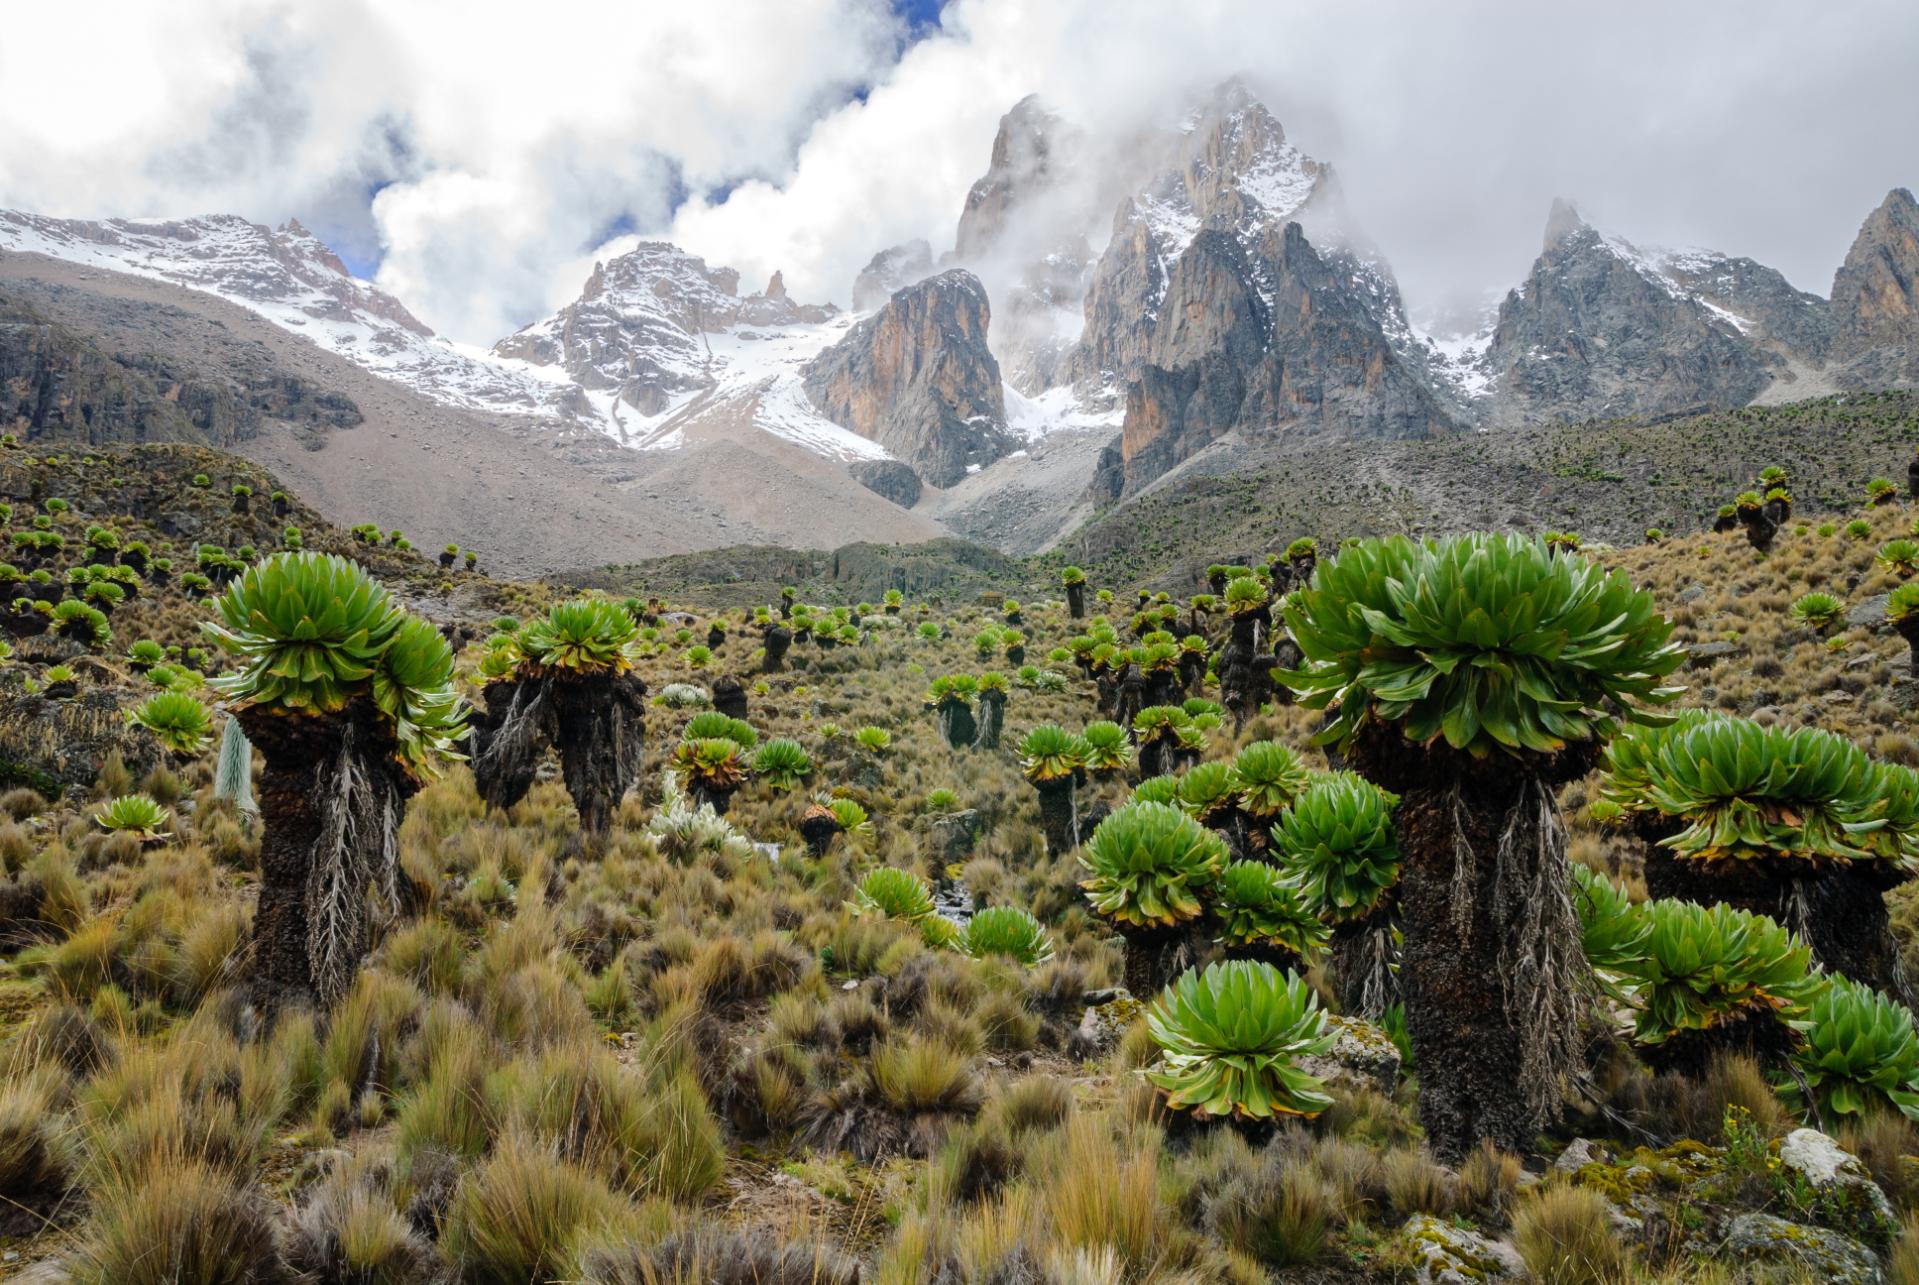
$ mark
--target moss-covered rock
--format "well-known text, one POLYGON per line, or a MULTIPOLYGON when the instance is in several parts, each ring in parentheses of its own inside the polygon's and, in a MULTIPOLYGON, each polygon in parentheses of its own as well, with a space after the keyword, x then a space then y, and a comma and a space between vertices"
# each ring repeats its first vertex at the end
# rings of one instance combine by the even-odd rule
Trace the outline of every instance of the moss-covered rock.
POLYGON ((1478 1282, 1525 1279, 1527 1267, 1513 1246, 1422 1213, 1409 1218, 1399 1233, 1404 1247, 1417 1266, 1418 1285, 1474 1285, 1478 1282))
POLYGON ((1789 1221, 1770 1214, 1756 1212, 1741 1214, 1732 1220, 1726 1240, 1726 1251, 1742 1261, 1752 1263, 1775 1263, 1802 1267, 1834 1285, 1877 1285, 1883 1278, 1877 1258, 1862 1244, 1836 1231, 1789 1221))

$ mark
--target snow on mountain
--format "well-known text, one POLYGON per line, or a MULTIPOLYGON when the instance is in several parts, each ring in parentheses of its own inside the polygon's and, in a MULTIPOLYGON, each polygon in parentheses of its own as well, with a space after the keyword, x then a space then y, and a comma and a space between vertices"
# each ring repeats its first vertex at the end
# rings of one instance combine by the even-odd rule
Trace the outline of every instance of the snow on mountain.
POLYGON ((1674 298, 1700 307, 1717 320, 1744 334, 1753 329, 1754 321, 1730 310, 1685 283, 1685 277, 1710 275, 1729 261, 1729 257, 1714 251, 1690 247, 1639 247, 1617 235, 1594 232, 1604 247, 1674 298))
POLYGON ((1055 432, 1101 430, 1110 433, 1119 430, 1123 416, 1119 405, 1090 405, 1069 385, 1054 386, 1033 397, 1024 396, 1009 384, 1005 389, 1007 427, 1030 446, 1055 432))
POLYGON ((504 361, 439 338, 392 296, 352 276, 336 255, 295 220, 273 230, 229 214, 164 220, 70 220, 0 209, 0 249, 39 253, 64 260, 165 281, 210 293, 244 307, 365 368, 452 406, 514 414, 588 418, 596 412, 569 382, 558 383, 524 363, 504 361))
POLYGON ((848 462, 892 458, 881 446, 824 418, 814 408, 802 388, 803 366, 851 329, 857 317, 839 314, 823 322, 801 322, 771 327, 744 325, 701 338, 705 360, 700 370, 708 382, 700 391, 678 400, 626 439, 626 444, 645 450, 676 449, 686 444, 688 427, 719 420, 745 423, 824 457, 848 462))

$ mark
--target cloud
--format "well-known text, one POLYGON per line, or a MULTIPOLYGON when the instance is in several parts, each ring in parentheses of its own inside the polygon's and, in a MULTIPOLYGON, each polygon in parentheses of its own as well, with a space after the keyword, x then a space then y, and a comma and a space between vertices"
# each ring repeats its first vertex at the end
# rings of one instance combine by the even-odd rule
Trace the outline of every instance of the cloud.
POLYGON ((235 212, 265 223, 296 216, 364 258, 380 257, 379 279, 434 327, 466 341, 489 342, 554 305, 552 275, 616 222, 661 229, 680 193, 788 168, 797 145, 820 117, 887 70, 901 29, 882 0, 706 0, 697 5, 352 0, 201 0, 186 6, 124 0, 99 6, 33 6, 11 15, 0 49, 0 203, 81 217, 235 212))
MULTIPOLYGON (((915 236, 947 249, 968 186, 984 171, 999 115, 1034 90, 1084 129, 1095 175, 1124 159, 1128 140, 1228 74, 1244 74, 1304 149, 1338 168, 1351 210, 1392 261, 1413 304, 1516 282, 1536 252, 1551 197, 1573 195, 1600 224, 1637 240, 1703 243, 1761 259, 1821 293, 1860 220, 1889 187, 1918 179, 1906 140, 1919 128, 1919 84, 1907 65, 1919 39, 1919 7, 1889 0, 1812 7, 1778 0, 1525 6, 1481 0, 1439 5, 1230 0, 956 0, 902 52, 902 24, 881 0, 705 0, 700 5, 352 0, 208 0, 169 5, 23 6, 0 43, 0 203, 77 216, 233 211, 267 223, 297 215, 362 260, 380 259, 379 280, 440 331, 487 343, 576 294, 597 242, 617 230, 670 236, 757 285, 777 267, 797 296, 847 300, 852 276, 878 248, 915 236)), ((1110 223, 1110 201, 1091 200, 1085 219, 1096 240, 1110 223)))

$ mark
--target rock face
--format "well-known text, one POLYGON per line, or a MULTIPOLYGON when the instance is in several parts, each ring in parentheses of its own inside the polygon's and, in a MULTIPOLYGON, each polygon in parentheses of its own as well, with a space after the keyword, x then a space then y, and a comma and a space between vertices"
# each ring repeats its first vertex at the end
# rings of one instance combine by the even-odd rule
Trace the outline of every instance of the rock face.
POLYGON ((924 239, 915 239, 891 247, 876 254, 856 277, 852 289, 852 307, 857 312, 869 311, 882 305, 898 290, 931 275, 933 268, 931 248, 924 239))
POLYGON ((806 395, 824 417, 876 443, 935 486, 948 486, 1016 448, 1019 441, 1008 431, 999 365, 987 346, 988 301, 978 279, 964 270, 950 270, 897 292, 886 305, 809 363, 803 376, 806 395))
POLYGON ((1124 407, 1119 473, 1103 467, 1093 483, 1099 500, 1138 489, 1227 433, 1335 433, 1366 437, 1420 437, 1454 428, 1453 420, 1391 335, 1410 335, 1390 271, 1351 231, 1329 169, 1288 144, 1281 124, 1237 81, 1230 81, 1167 145, 1167 159, 1150 180, 1119 207, 1112 238, 1094 270, 1085 300, 1083 335, 1068 364, 1083 397, 1118 396, 1124 407))
POLYGON ((729 268, 709 268, 705 261, 665 242, 644 242, 631 251, 595 267, 579 298, 551 317, 528 326, 494 345, 494 354, 540 365, 561 367, 574 382, 587 389, 614 392, 621 401, 648 417, 661 413, 680 395, 712 387, 716 378, 708 337, 742 324, 762 326, 821 322, 835 314, 833 308, 798 305, 788 298, 778 272, 764 292, 742 298, 738 294, 738 273, 729 268))
POLYGON ((322 428, 351 427, 362 419, 353 401, 260 360, 242 370, 208 373, 156 352, 111 350, 46 318, 25 303, 0 296, 0 429, 29 442, 45 439, 98 445, 176 440, 226 448, 254 436, 264 417, 322 428))
POLYGON ((1909 189, 1894 189, 1864 222, 1833 282, 1831 302, 1835 354, 1844 362, 1843 383, 1861 387, 1919 380, 1919 206, 1909 189))
POLYGON ((1245 244, 1267 223, 1297 218, 1319 190, 1325 168, 1288 143, 1279 122, 1237 80, 1224 83, 1184 130, 1162 144, 1166 154, 1154 173, 1115 213, 1111 239, 1093 271, 1084 309, 1085 331, 1071 371, 1083 385, 1119 387, 1147 361, 1173 271, 1203 230, 1224 233, 1245 244))
POLYGON ((1203 230, 1176 263, 1168 280, 1161 317, 1127 396, 1121 443, 1125 489, 1135 490, 1230 431, 1333 433, 1357 437, 1422 437, 1448 430, 1454 425, 1414 369, 1398 356, 1346 275, 1316 251, 1297 222, 1265 227, 1250 254, 1236 237, 1203 230))
POLYGON ((1771 382, 1773 359, 1744 333, 1753 324, 1687 289, 1666 267, 1667 259, 1596 231, 1566 202, 1556 202, 1549 217, 1544 250, 1524 284, 1503 300, 1487 357, 1497 384, 1492 421, 1510 426, 1540 419, 1565 420, 1602 416, 1653 415, 1747 403, 1771 382))

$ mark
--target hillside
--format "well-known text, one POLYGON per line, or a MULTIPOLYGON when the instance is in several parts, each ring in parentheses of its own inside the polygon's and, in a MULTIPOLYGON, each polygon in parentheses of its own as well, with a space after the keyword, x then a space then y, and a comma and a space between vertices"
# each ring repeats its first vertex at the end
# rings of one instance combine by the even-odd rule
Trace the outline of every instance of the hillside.
POLYGON ((1903 477, 1904 462, 1919 444, 1919 396, 1898 391, 1840 395, 1778 406, 1755 406, 1654 420, 1627 419, 1535 427, 1424 442, 1312 445, 1276 454, 1225 442, 1122 506, 1097 514, 1040 560, 1047 565, 1079 564, 1116 581, 1138 580, 1177 592, 1190 591, 1206 565, 1225 551, 1243 559, 1262 556, 1305 534, 1328 540, 1405 531, 1437 534, 1480 529, 1575 530, 1591 542, 1636 543, 1649 527, 1680 534, 1710 526, 1712 516, 1768 464, 1788 468, 1801 508, 1837 508, 1860 494, 1873 476, 1903 477))
MULTIPOLYGON (((973 589, 1015 569, 964 549, 734 555, 604 578, 645 617, 634 671, 650 690, 639 782, 600 835, 585 834, 561 776, 549 767, 512 808, 488 808, 460 765, 415 796, 398 831, 402 908, 375 916, 369 964, 335 1008, 258 1027, 246 950, 262 859, 262 822, 215 798, 212 754, 167 758, 118 712, 219 656, 192 653, 209 610, 184 575, 201 543, 269 550, 287 539, 360 558, 408 609, 468 640, 555 601, 555 586, 507 581, 331 527, 295 496, 272 513, 273 476, 196 446, 58 454, 0 449, 7 530, 62 535, 40 566, 51 585, 89 562, 89 527, 150 546, 136 597, 112 608, 110 641, 29 633, 0 666, 0 755, 15 786, 0 803, 0 1052, 10 1070, 0 1100, 0 1243, 24 1281, 119 1282, 159 1244, 223 1268, 170 1279, 337 1280, 589 1280, 1361 1282, 1572 1272, 1555 1246, 1572 1237, 1612 1281, 1711 1282, 1913 1277, 1919 1127, 1892 1113, 1824 1122, 1890 1202, 1883 1222, 1856 1178, 1836 1189, 1783 1144, 1801 1119, 1745 1057, 1660 1075, 1595 1025, 1591 1084, 1525 1157, 1486 1152, 1447 1168, 1419 1147, 1422 1066, 1405 1064, 1406 1028, 1339 1019, 1345 1039, 1317 1064, 1332 1103, 1310 1123, 1206 1125, 1169 1110, 1137 1074, 1157 1051, 1123 983, 1129 956, 1077 887, 1087 869, 1043 836, 1056 822, 1014 748, 1037 725, 1083 728, 1102 715, 1097 686, 1049 654, 1080 630, 1051 591, 1028 596, 1017 624, 973 589), (689 810, 667 780, 684 728, 733 674, 758 745, 791 740, 805 759, 795 785, 766 768, 721 791, 725 817, 689 810), (826 635, 828 590, 874 600, 903 580, 904 602, 864 613, 844 642, 795 641, 783 671, 759 673, 761 632, 741 605, 773 605, 790 577, 826 635), (858 909, 867 876, 884 865, 923 877, 952 932, 984 932, 986 907, 1031 912, 1045 944, 968 937, 970 955, 927 927, 858 909), (992 669, 1010 676, 999 743, 955 748, 924 700, 934 679, 992 669), (110 833, 98 820, 106 800, 139 788, 167 810, 163 834, 110 833), (808 804, 831 795, 853 829, 818 841, 808 804), (140 638, 182 649, 159 675, 129 655, 140 638), (233 484, 253 486, 245 515, 232 512, 233 484)), ((1596 554, 1648 589, 1690 650, 1684 701, 1783 726, 1826 726, 1893 764, 1919 764, 1908 644, 1883 627, 1877 598, 1900 581, 1873 554, 1914 523, 1905 503, 1862 510, 1834 481, 1796 486, 1846 503, 1824 511, 1807 498, 1764 557, 1738 533, 1682 535, 1596 554), (1823 634, 1791 622, 1790 604, 1809 588, 1833 592, 1851 617, 1823 634)), ((1193 788, 1256 741, 1276 740, 1318 770, 1317 712, 1279 703, 1236 727, 1201 708, 1193 788)), ((1574 859, 1640 886, 1642 845, 1592 820, 1590 777, 1562 791, 1574 859)), ((1082 828, 1129 798, 1136 770, 1089 774, 1075 801, 1082 828)), ((1904 889, 1893 893, 1900 946, 1919 967, 1918 913, 1904 889)), ((1893 473, 1909 452, 1892 427, 1877 459, 1857 447, 1864 471, 1893 473)), ((1304 974, 1334 1004, 1340 973, 1322 958, 1304 974)), ((1134 582, 1094 574, 1090 585, 1130 607, 1134 582)), ((461 688, 475 694, 476 640, 462 647, 461 688)), ((1225 621, 1199 619, 1218 648, 1225 621)))

